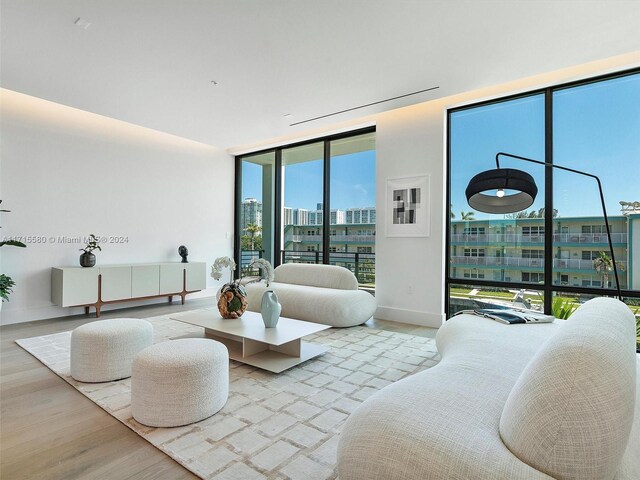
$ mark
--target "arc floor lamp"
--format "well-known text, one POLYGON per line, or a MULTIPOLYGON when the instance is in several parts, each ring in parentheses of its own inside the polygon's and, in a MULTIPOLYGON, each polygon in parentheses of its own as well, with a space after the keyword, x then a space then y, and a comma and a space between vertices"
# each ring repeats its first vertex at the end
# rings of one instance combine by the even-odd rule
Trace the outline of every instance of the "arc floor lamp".
POLYGON ((524 210, 533 204, 538 191, 535 181, 531 175, 521 170, 500 167, 499 157, 503 156, 551 167, 590 177, 596 180, 598 187, 606 228, 608 240, 616 283, 618 297, 622 302, 622 297, 613 247, 610 228, 600 179, 592 174, 566 167, 499 151, 496 155, 496 169, 487 170, 476 175, 470 180, 465 192, 469 206, 476 210, 487 213, 512 213, 524 210), (510 190, 516 192, 508 194, 504 190, 510 190))

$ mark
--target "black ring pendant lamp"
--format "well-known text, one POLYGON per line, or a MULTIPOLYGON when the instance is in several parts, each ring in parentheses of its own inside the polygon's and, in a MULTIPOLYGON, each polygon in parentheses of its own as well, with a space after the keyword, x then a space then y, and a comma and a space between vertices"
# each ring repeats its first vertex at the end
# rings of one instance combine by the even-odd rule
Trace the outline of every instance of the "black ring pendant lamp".
POLYGON ((500 168, 499 157, 504 156, 570 172, 590 177, 596 180, 598 187, 608 239, 615 278, 618 297, 622 301, 622 296, 611 236, 611 231, 609 223, 600 179, 596 176, 585 172, 554 164, 507 153, 500 152, 496 154, 496 169, 488 170, 475 175, 470 181, 465 192, 469 206, 478 211, 486 213, 506 214, 525 210, 532 205, 538 192, 534 179, 531 175, 521 170, 505 168, 500 168), (507 195, 505 190, 516 191, 507 195))
POLYGON ((500 214, 509 213, 525 210, 533 204, 537 194, 538 189, 532 176, 520 170, 505 168, 498 168, 479 173, 472 178, 465 192, 469 206, 478 211, 489 213, 496 213, 500 214), (518 192, 513 194, 506 194, 504 190, 513 190, 518 192))

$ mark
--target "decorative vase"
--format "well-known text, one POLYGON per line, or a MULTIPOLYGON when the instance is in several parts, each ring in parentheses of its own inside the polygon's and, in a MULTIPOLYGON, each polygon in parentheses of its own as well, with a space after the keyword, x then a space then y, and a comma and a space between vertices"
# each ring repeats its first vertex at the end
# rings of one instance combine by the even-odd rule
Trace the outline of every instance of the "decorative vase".
POLYGON ((237 282, 231 282, 222 286, 217 295, 218 303, 217 303, 220 314, 224 319, 237 319, 246 311, 248 304, 246 297, 247 296, 245 288, 237 282))
POLYGON ((268 290, 263 293, 261 304, 261 314, 266 328, 273 328, 277 325, 280 315, 282 307, 275 292, 268 290))
POLYGON ((94 254, 89 252, 86 252, 80 255, 80 265, 83 267, 93 267, 96 263, 96 258, 94 254))

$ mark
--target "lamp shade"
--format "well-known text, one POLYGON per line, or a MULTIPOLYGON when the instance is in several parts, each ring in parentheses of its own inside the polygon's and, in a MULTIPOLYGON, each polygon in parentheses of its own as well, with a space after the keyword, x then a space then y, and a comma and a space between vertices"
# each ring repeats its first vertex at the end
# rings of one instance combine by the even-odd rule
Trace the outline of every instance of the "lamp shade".
POLYGON ((531 206, 535 200, 538 190, 533 177, 529 174, 520 170, 505 168, 498 168, 479 173, 470 180, 465 192, 469 206, 475 210, 487 213, 511 213, 524 210, 531 206), (518 193, 501 196, 495 195, 494 190, 513 190, 518 193), (491 194, 485 193, 491 191, 491 194))

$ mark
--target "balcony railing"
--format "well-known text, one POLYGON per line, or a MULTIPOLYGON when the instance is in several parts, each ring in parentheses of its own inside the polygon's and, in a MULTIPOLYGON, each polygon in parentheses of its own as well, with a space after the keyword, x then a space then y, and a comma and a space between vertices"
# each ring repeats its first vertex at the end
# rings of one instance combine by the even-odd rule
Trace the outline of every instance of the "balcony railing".
POLYGON ((241 250, 240 257, 240 263, 241 277, 260 275, 260 271, 257 269, 250 269, 249 265, 255 260, 263 257, 264 250, 241 250))
MULTIPOLYGON (((466 243, 489 244, 497 243, 502 244, 519 244, 544 243, 544 235, 534 235, 512 234, 451 234, 451 242, 458 243, 466 243)), ((608 244, 607 234, 587 234, 569 233, 567 234, 554 234, 553 239, 554 243, 565 244, 608 244)), ((612 233, 612 243, 623 244, 627 243, 627 233, 612 233)))
MULTIPOLYGON (((553 239, 554 243, 583 244, 608 244, 608 238, 606 234, 589 234, 567 233, 565 234, 554 234, 553 239)), ((625 244, 627 243, 627 233, 611 233, 612 243, 625 244)))
MULTIPOLYGON (((561 269, 576 270, 588 270, 595 271, 594 262, 593 260, 575 259, 554 259, 553 263, 554 269, 563 270, 561 269)), ((627 261, 616 261, 620 270, 626 271, 627 267, 627 261)))
POLYGON ((511 234, 451 234, 451 242, 468 243, 479 243, 483 244, 500 243, 540 243, 544 242, 544 235, 533 235, 511 234))
POLYGON ((544 267, 544 259, 537 259, 514 257, 486 257, 464 256, 452 256, 451 261, 453 264, 479 266, 493 266, 516 267, 539 268, 544 267))
MULTIPOLYGON (((505 267, 534 268, 544 268, 544 259, 538 259, 514 257, 499 257, 451 256, 451 263, 455 265, 472 266, 505 267)), ((593 260, 573 259, 553 259, 553 267, 557 270, 586 270, 595 271, 593 260)), ((624 272, 628 266, 626 261, 617 261, 618 264, 624 272)))
POLYGON ((322 243, 323 239, 322 235, 285 235, 285 242, 296 242, 296 243, 304 241, 307 242, 322 243))
MULTIPOLYGON (((375 235, 330 235, 331 242, 339 243, 342 242, 348 242, 368 244, 375 244, 375 235)), ((285 242, 302 242, 321 243, 324 238, 320 235, 285 235, 285 242)))
MULTIPOLYGON (((343 266, 353 272, 361 286, 371 286, 375 285, 375 253, 343 252, 331 252, 329 255, 329 264, 334 265, 343 266)), ((281 252, 281 263, 303 263, 318 264, 323 263, 323 252, 318 251, 310 252, 306 252, 283 250, 281 252)))

